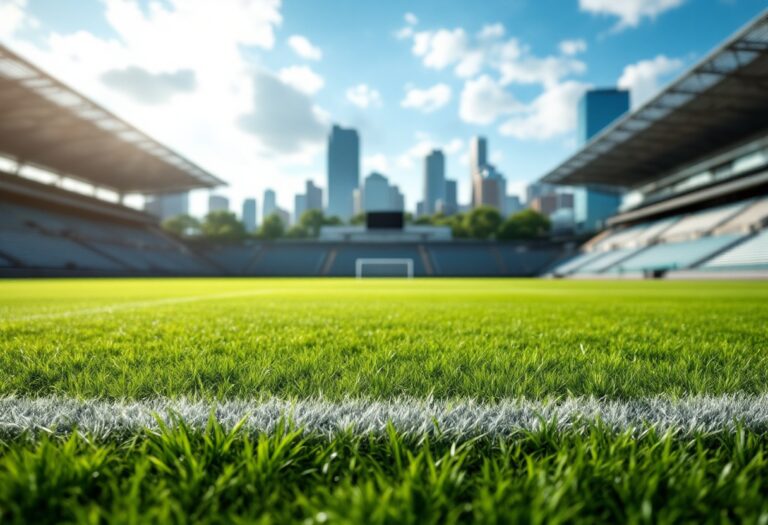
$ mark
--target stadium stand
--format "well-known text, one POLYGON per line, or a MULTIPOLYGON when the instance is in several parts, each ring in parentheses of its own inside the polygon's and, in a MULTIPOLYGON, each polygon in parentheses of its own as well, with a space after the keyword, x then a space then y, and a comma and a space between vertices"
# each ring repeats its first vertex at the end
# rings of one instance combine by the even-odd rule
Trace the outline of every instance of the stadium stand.
POLYGON ((558 277, 634 276, 701 278, 716 270, 721 277, 768 277, 768 125, 768 98, 764 87, 768 84, 768 9, 643 105, 615 121, 543 178, 543 182, 568 185, 622 188, 628 190, 619 212, 607 221, 607 228, 582 246, 580 255, 557 265, 547 274, 558 277))
POLYGON ((732 270, 768 270, 768 230, 763 230, 741 244, 713 258, 704 265, 701 269, 710 270, 719 270, 723 271, 732 270))

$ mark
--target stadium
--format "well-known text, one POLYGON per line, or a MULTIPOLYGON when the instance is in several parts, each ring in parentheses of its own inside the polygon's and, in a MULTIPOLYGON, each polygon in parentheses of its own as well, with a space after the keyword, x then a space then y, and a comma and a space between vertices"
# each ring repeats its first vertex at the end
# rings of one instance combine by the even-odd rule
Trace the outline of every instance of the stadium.
MULTIPOLYGON (((0 45, 0 519, 1 523, 762 523, 768 516, 768 63, 768 11, 763 11, 648 100, 607 126, 536 182, 557 187, 587 187, 626 196, 598 231, 499 238, 458 238, 449 225, 418 223, 401 210, 368 211, 360 222, 322 224, 315 238, 207 238, 173 234, 157 216, 130 204, 131 196, 159 196, 224 187, 227 182, 140 130, 4 45, 0 45)), ((498 180, 490 169, 484 182, 498 180)))

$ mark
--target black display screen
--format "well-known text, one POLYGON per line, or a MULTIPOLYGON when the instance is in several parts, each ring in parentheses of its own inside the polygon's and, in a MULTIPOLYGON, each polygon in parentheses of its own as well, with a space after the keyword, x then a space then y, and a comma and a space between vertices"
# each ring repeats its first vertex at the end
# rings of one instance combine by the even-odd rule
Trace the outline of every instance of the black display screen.
POLYGON ((368 229, 403 229, 404 223, 404 214, 401 212, 370 212, 366 214, 366 224, 368 229))

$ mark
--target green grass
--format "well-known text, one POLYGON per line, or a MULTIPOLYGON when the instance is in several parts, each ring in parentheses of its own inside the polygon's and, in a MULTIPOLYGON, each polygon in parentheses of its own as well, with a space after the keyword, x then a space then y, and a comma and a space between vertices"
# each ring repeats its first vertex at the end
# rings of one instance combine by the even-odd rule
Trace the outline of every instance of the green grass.
POLYGON ((424 280, 420 281, 284 280, 157 280, 0 281, 0 394, 125 398, 183 395, 204 398, 251 398, 268 395, 290 398, 320 396, 330 399, 353 397, 434 396, 440 398, 469 397, 488 400, 523 396, 533 398, 586 395, 626 398, 642 396, 765 392, 768 387, 768 283, 575 282, 520 280, 424 280), (191 302, 152 302, 187 297, 191 302))
MULTIPOLYGON (((768 392, 768 282, 589 282, 522 280, 450 280, 376 281, 286 279, 134 279, 0 281, 0 396, 146 399, 183 396, 198 399, 321 398, 332 401, 349 397, 370 399, 421 398, 497 400, 523 397, 538 399, 593 395, 621 401, 656 395, 755 394, 768 392)), ((0 439, 0 523, 454 523, 599 523, 768 523, 768 436, 755 428, 701 435, 657 433, 654 429, 620 432, 595 424, 586 431, 557 430, 554 425, 504 438, 481 437, 456 441, 401 434, 391 427, 387 435, 310 435, 286 427, 268 435, 221 428, 214 420, 203 433, 178 421, 170 429, 98 440, 88 436, 32 434, 0 439)))
POLYGON ((227 433, 212 423, 205 433, 196 433, 182 426, 122 442, 94 444, 78 436, 5 446, 0 461, 0 520, 4 523, 110 522, 117 523, 378 523, 401 524, 446 523, 764 523, 768 518, 768 438, 742 432, 719 436, 699 436, 685 440, 649 432, 639 437, 595 427, 586 435, 560 433, 545 429, 506 441, 476 440, 459 443, 406 439, 392 431, 384 438, 340 436, 330 440, 278 429, 274 434, 251 436, 235 431, 227 433))

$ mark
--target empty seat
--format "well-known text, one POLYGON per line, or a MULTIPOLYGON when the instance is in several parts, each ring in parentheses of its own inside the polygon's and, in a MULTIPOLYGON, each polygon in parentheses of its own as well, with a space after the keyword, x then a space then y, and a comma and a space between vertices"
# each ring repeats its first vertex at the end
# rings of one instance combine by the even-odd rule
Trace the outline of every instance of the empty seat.
POLYGON ((663 241, 668 242, 674 242, 692 239, 710 232, 715 228, 729 219, 745 207, 746 203, 739 203, 698 212, 693 213, 684 217, 661 234, 659 238, 663 241))
POLYGON ((725 235, 721 236, 705 237, 699 239, 675 243, 666 243, 654 245, 619 263, 610 268, 610 272, 638 272, 681 269, 686 269, 712 256, 738 240, 741 236, 735 235, 725 235))
POLYGON ((768 229, 763 231, 717 256, 712 259, 703 265, 703 269, 768 269, 768 229))
POLYGON ((477 245, 466 244, 468 245, 434 245, 427 248, 433 262, 435 274, 442 276, 495 276, 504 275, 497 255, 493 253, 488 245, 481 244, 477 245))
POLYGON ((249 266, 248 273, 256 275, 275 276, 304 276, 319 275, 324 260, 328 252, 328 247, 321 245, 283 245, 276 243, 265 248, 257 259, 249 266))
POLYGON ((754 202, 732 218, 716 228, 713 232, 714 234, 737 233, 747 233, 752 229, 764 225, 768 219, 768 196, 754 202))
POLYGON ((62 269, 67 268, 106 270, 118 270, 122 269, 119 264, 102 256, 97 253, 66 238, 47 236, 31 230, 29 231, 0 231, 0 250, 20 261, 26 266, 36 268, 62 269))
POLYGON ((575 270, 574 273, 579 274, 597 274, 606 271, 616 264, 632 256, 644 248, 641 247, 639 248, 627 248, 617 249, 606 253, 601 257, 592 260, 575 270))

